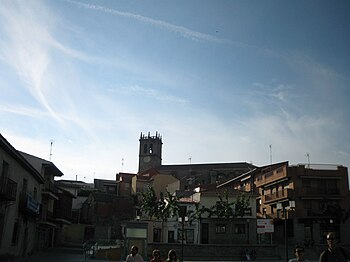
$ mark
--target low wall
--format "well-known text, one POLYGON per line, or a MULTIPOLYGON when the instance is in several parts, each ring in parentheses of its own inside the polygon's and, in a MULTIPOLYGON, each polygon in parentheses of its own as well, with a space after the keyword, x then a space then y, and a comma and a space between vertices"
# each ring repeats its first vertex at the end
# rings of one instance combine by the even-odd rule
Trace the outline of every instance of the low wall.
MULTIPOLYGON (((184 244, 183 252, 184 256, 184 260, 194 261, 195 260, 207 261, 220 260, 232 261, 233 260, 241 260, 241 253, 247 249, 250 251, 255 250, 257 256, 256 260, 276 260, 280 259, 277 250, 277 245, 227 245, 203 244, 199 245, 189 244, 184 244)), ((159 249, 163 258, 167 258, 167 254, 170 249, 175 249, 179 258, 181 258, 182 247, 181 244, 176 243, 172 244, 148 243, 147 247, 148 261, 151 256, 153 249, 159 249)))

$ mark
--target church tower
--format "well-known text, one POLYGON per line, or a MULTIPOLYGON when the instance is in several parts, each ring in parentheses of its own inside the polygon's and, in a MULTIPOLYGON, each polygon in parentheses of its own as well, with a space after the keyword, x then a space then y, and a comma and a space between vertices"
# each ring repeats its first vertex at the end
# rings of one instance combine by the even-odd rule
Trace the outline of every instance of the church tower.
POLYGON ((161 166, 162 156, 162 139, 160 135, 157 131, 155 136, 151 136, 149 132, 148 135, 146 135, 141 133, 139 141, 140 141, 139 156, 139 168, 138 172, 141 172, 151 168, 156 168, 160 166, 161 166))

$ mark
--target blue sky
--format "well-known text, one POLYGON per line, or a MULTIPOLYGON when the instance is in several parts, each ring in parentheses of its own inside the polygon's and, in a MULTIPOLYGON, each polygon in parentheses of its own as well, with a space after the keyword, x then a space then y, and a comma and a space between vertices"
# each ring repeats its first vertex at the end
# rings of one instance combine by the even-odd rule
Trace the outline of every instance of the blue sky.
POLYGON ((291 164, 306 163, 308 153, 312 164, 341 164, 350 167, 350 98, 350 1, 203 1, 135 1, 117 0, 111 1, 25 0, 19 1, 2 1, 0 12, 0 133, 17 149, 49 160, 50 142, 53 141, 52 160, 62 171, 65 179, 78 179, 90 182, 95 178, 114 179, 117 172, 138 172, 138 140, 141 132, 154 134, 159 131, 163 138, 163 164, 175 164, 194 163, 247 161, 257 165, 270 164, 270 144, 272 149, 272 162, 289 160, 291 164))

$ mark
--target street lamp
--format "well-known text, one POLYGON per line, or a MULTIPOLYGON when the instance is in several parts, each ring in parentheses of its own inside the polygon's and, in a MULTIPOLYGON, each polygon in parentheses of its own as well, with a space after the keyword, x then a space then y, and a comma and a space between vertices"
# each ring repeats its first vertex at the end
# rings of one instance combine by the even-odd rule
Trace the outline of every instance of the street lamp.
POLYGON ((183 216, 178 218, 178 222, 182 224, 182 230, 181 245, 181 260, 182 262, 184 261, 183 259, 184 255, 183 257, 184 247, 184 236, 185 236, 184 232, 184 228, 185 222, 188 222, 189 218, 187 216, 183 216))
POLYGON ((288 246, 287 229, 287 215, 288 215, 287 211, 290 210, 294 210, 295 208, 295 201, 289 201, 289 206, 284 207, 283 208, 282 203, 277 203, 276 208, 276 209, 281 211, 283 212, 284 220, 284 233, 285 251, 285 261, 288 262, 288 246))

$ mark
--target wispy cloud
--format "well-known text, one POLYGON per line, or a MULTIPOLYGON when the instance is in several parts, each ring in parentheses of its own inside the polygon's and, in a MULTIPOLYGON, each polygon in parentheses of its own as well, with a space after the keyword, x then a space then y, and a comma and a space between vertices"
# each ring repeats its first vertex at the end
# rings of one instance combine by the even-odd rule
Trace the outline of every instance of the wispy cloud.
POLYGON ((50 105, 45 96, 43 83, 46 71, 51 59, 48 51, 47 40, 49 39, 48 26, 39 22, 34 13, 33 9, 27 9, 19 3, 15 1, 2 5, 0 13, 3 23, 2 29, 3 35, 0 44, 0 49, 4 58, 8 64, 14 68, 26 87, 40 104, 58 121, 62 121, 50 105))
POLYGON ((13 113, 11 114, 21 115, 29 117, 37 117, 48 116, 50 115, 46 113, 41 110, 34 108, 30 107, 26 107, 22 105, 1 105, 0 107, 0 111, 2 112, 13 113))
POLYGON ((178 97, 170 95, 163 94, 154 89, 148 88, 144 88, 137 85, 133 85, 131 86, 124 86, 120 88, 116 89, 109 89, 110 92, 119 92, 130 95, 134 95, 147 96, 149 97, 160 101, 171 102, 179 103, 184 104, 189 102, 189 101, 183 98, 178 97))
POLYGON ((137 20, 143 23, 154 25, 178 34, 183 37, 198 41, 204 41, 222 43, 227 42, 226 40, 222 39, 206 34, 195 31, 182 26, 173 25, 164 21, 158 20, 151 18, 128 12, 123 12, 113 9, 97 5, 92 4, 88 4, 76 1, 68 0, 63 0, 72 4, 89 9, 100 11, 114 15, 119 16, 126 17, 132 19, 137 20))

